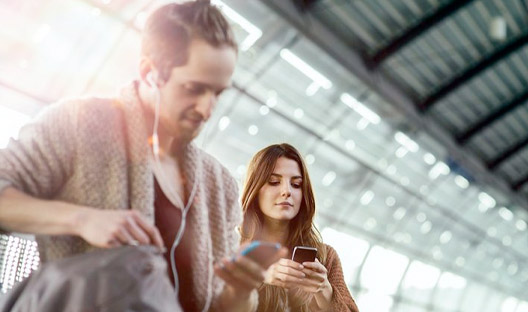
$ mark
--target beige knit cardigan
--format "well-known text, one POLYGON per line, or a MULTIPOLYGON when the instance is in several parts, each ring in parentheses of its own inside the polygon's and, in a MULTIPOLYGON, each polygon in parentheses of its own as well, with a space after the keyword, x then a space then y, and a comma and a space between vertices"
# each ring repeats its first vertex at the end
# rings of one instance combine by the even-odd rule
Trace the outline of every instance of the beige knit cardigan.
MULTIPOLYGON (((7 148, 0 151, 0 192, 9 185, 38 198, 59 200, 107 210, 132 209, 139 211, 154 223, 154 191, 153 172, 149 159, 151 155, 148 143, 149 130, 146 126, 143 110, 137 94, 136 82, 124 88, 117 99, 89 98, 63 101, 49 106, 32 122, 21 129, 18 140, 11 140, 7 148)), ((223 288, 223 281, 212 274, 212 264, 224 257, 233 255, 238 247, 239 238, 235 228, 241 222, 241 211, 238 201, 236 182, 225 168, 212 157, 191 144, 186 148, 184 170, 191 187, 196 179, 199 186, 187 219, 187 227, 195 244, 189 255, 196 268, 193 272, 194 290, 200 305, 204 306, 208 291, 214 292, 213 311, 218 309, 218 296, 223 288), (207 280, 212 277, 212 284, 207 280)), ((67 236, 36 236, 42 262, 89 251, 95 249, 79 237, 67 236)))

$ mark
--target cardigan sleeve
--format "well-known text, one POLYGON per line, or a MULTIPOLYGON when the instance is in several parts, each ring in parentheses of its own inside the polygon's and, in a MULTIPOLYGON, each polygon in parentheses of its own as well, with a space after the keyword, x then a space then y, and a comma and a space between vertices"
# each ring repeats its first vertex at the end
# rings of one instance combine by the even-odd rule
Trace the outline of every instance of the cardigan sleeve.
POLYGON ((333 288, 332 307, 334 312, 358 312, 359 310, 354 300, 351 295, 345 282, 342 268, 341 263, 336 251, 330 246, 326 244, 327 251, 327 255, 326 266, 328 273, 328 279, 333 288))
POLYGON ((16 140, 12 138, 7 147, 0 150, 0 192, 10 186, 35 197, 44 198, 49 198, 61 188, 71 173, 75 142, 72 108, 66 107, 75 103, 62 102, 51 105, 43 110, 33 121, 22 127, 16 140))

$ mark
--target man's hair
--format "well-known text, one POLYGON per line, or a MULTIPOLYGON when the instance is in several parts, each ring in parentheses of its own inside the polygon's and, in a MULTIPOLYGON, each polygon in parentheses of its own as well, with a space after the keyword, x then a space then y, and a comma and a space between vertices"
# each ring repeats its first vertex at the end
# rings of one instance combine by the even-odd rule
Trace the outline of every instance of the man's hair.
POLYGON ((181 3, 173 3, 165 5, 155 10, 148 18, 143 31, 141 51, 142 55, 150 58, 156 68, 160 79, 167 80, 173 67, 181 66, 187 63, 189 46, 193 39, 203 40, 214 47, 230 46, 237 52, 237 45, 231 28, 228 22, 217 7, 211 5, 210 0, 198 0, 181 3))

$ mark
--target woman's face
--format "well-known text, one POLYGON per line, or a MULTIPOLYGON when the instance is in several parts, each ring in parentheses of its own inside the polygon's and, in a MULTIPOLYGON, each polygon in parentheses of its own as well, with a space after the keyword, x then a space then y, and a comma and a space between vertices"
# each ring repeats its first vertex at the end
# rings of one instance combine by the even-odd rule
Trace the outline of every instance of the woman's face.
POLYGON ((259 192, 258 199, 259 207, 265 217, 278 221, 291 221, 298 213, 301 205, 302 197, 302 187, 303 181, 298 163, 292 159, 281 157, 276 162, 274 170, 266 184, 263 185, 259 192))

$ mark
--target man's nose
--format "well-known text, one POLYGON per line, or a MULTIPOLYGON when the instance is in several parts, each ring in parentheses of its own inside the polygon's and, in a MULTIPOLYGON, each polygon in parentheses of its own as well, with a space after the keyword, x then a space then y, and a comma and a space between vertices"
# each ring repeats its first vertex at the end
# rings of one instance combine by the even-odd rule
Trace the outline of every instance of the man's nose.
POLYGON ((217 101, 217 95, 211 92, 207 92, 209 93, 205 94, 198 99, 195 110, 202 116, 204 120, 208 120, 212 113, 217 101))

